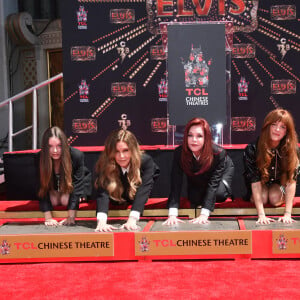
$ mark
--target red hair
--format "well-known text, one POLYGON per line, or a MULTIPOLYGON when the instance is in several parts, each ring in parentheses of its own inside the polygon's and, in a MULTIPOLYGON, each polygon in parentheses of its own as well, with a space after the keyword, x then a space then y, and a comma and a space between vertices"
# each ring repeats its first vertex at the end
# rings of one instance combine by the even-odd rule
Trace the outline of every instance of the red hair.
POLYGON ((182 148, 181 161, 181 165, 185 173, 190 176, 198 175, 203 173, 207 171, 211 166, 213 161, 213 157, 212 138, 209 124, 205 119, 201 118, 192 118, 187 124, 185 128, 183 141, 182 148), (192 172, 192 167, 193 155, 192 151, 188 148, 188 136, 191 126, 201 126, 203 130, 204 134, 204 144, 200 154, 199 165, 201 166, 200 170, 195 173, 192 172))
POLYGON ((270 165, 273 155, 270 148, 269 144, 270 138, 270 126, 274 123, 279 121, 283 123, 286 127, 286 134, 280 142, 278 149, 281 157, 282 157, 281 162, 282 173, 281 178, 281 184, 285 184, 292 181, 294 177, 295 170, 298 167, 299 161, 297 153, 297 148, 298 140, 292 115, 286 110, 282 109, 275 109, 268 113, 268 114, 265 118, 264 122, 259 139, 258 143, 257 166, 261 173, 262 182, 266 183, 269 179, 269 174, 268 169, 270 165))

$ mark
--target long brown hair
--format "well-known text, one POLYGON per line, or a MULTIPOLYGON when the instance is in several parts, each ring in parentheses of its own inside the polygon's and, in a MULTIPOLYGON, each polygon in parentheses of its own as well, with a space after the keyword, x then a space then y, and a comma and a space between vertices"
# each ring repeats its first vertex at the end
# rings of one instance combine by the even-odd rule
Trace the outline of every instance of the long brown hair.
POLYGON ((268 114, 265 118, 264 122, 258 142, 257 161, 257 166, 261 173, 261 179, 265 184, 269 179, 269 174, 268 169, 270 165, 272 159, 274 155, 271 151, 269 144, 270 140, 270 126, 278 121, 283 122, 286 127, 286 134, 280 142, 278 148, 279 154, 281 158, 281 184, 285 184, 293 179, 295 170, 299 163, 297 152, 297 147, 298 141, 293 118, 291 114, 287 110, 281 109, 276 109, 268 113, 268 114))
POLYGON ((187 124, 185 128, 183 142, 182 146, 181 163, 183 169, 186 174, 190 176, 201 174, 205 172, 212 166, 213 157, 212 138, 209 124, 205 119, 201 118, 192 118, 187 124), (199 165, 201 167, 199 171, 195 173, 192 172, 192 165, 193 155, 191 151, 188 146, 188 137, 189 131, 192 126, 197 126, 199 125, 202 127, 204 132, 204 144, 200 154, 199 165))
POLYGON ((112 132, 107 138, 105 142, 105 148, 103 152, 100 156, 96 164, 96 172, 98 176, 95 184, 97 188, 101 187, 108 191, 110 197, 118 201, 122 201, 122 195, 124 191, 123 186, 120 179, 120 169, 115 160, 116 146, 118 142, 125 142, 130 150, 131 156, 128 175, 128 179, 130 185, 128 194, 129 198, 133 200, 136 193, 138 187, 142 182, 140 172, 142 151, 140 149, 139 144, 134 134, 127 130, 120 129, 112 132))
POLYGON ((72 178, 72 163, 71 159, 69 146, 65 135, 62 130, 58 127, 54 126, 49 128, 45 131, 43 135, 41 148, 40 155, 40 188, 38 193, 39 197, 44 197, 48 191, 54 189, 53 171, 54 167, 53 165, 53 161, 50 156, 49 149, 49 140, 52 136, 58 138, 61 142, 61 147, 60 170, 59 175, 60 173, 60 191, 64 193, 70 193, 73 191, 72 178))

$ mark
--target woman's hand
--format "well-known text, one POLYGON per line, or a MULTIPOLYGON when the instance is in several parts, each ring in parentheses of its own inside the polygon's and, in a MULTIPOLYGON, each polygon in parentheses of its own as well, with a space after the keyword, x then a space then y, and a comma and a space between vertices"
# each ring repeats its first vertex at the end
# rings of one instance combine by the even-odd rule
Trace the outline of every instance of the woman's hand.
POLYGON ((267 217, 264 215, 259 215, 258 217, 258 221, 257 219, 256 224, 261 225, 267 225, 271 223, 271 222, 275 222, 275 220, 271 218, 267 217))
POLYGON ((197 224, 207 224, 209 223, 208 216, 206 215, 201 214, 200 216, 189 221, 190 223, 197 224))
POLYGON ((112 225, 107 224, 106 221, 100 220, 99 219, 97 226, 95 230, 95 232, 113 232, 111 231, 115 230, 119 228, 115 227, 112 225))
POLYGON ((278 221, 279 222, 285 223, 286 224, 290 224, 298 221, 294 220, 294 218, 293 220, 290 213, 284 213, 284 216, 279 218, 278 221))
POLYGON ((71 226, 75 226, 76 225, 75 222, 75 217, 68 217, 68 218, 63 220, 59 222, 59 225, 71 226))
POLYGON ((60 225, 60 223, 56 220, 52 218, 50 219, 45 220, 44 224, 48 227, 56 227, 60 225))
POLYGON ((138 221, 134 218, 133 217, 129 217, 126 223, 121 226, 121 229, 126 229, 130 231, 135 231, 140 229, 140 225, 139 227, 136 223, 138 221))
POLYGON ((167 220, 165 222, 164 221, 162 225, 172 226, 173 225, 177 225, 179 223, 185 223, 184 221, 179 219, 175 216, 169 216, 167 220))

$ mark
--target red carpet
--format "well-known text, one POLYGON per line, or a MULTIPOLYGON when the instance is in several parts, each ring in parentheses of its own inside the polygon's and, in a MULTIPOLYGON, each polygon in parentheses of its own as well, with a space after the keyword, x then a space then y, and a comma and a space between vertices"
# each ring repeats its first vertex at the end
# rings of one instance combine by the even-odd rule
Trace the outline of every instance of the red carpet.
POLYGON ((0 265, 1 277, 1 299, 120 299, 263 299, 300 299, 299 279, 300 275, 300 260, 237 260, 235 261, 195 261, 141 262, 93 263, 65 263, 0 265))

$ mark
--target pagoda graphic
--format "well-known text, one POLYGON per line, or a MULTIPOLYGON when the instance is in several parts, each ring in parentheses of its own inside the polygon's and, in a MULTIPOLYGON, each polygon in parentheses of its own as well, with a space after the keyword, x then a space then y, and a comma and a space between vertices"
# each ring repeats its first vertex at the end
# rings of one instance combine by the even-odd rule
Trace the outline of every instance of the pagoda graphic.
POLYGON ((184 68, 185 78, 185 86, 188 87, 194 87, 192 88, 201 87, 207 87, 209 83, 209 66, 210 66, 212 62, 211 58, 208 62, 205 61, 203 53, 200 44, 199 48, 194 48, 192 43, 190 55, 188 60, 189 61, 185 62, 182 57, 182 63, 184 68))

